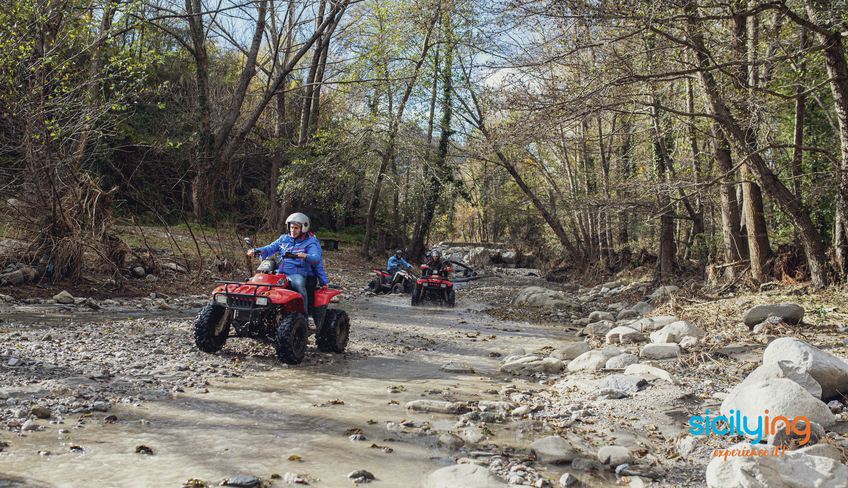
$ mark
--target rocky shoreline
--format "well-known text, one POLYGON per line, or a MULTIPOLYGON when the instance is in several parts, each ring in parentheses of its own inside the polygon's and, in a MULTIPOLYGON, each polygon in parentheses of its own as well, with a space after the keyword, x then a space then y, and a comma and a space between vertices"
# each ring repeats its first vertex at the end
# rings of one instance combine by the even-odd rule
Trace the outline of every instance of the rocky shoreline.
MULTIPOLYGON (((492 400, 450 399, 406 405, 409 411, 455 416, 453 429, 437 433, 440 447, 454 451, 458 465, 431 473, 422 486, 434 488, 461 481, 469 486, 571 486, 579 481, 637 486, 736 486, 765 472, 782 474, 761 486, 781 486, 779 478, 792 479, 791 469, 815 473, 835 487, 845 482, 846 412, 834 393, 848 391, 844 315, 838 307, 778 293, 710 301, 695 292, 635 282, 610 282, 591 288, 544 282, 531 270, 502 270, 495 277, 467 283, 458 292, 458 303, 478 303, 465 314, 516 320, 503 330, 520 330, 522 323, 540 322, 562 330, 573 342, 552 341, 536 350, 510 347, 507 339, 492 340, 481 352, 499 361, 500 372, 515 379, 492 381, 492 389, 480 392, 492 400), (782 446, 792 454, 775 457, 732 456, 726 460, 714 456, 714 450, 732 448, 745 440, 743 435, 690 435, 689 418, 736 409, 756 417, 769 397, 793 398, 790 404, 775 404, 772 409, 797 408, 784 416, 808 416, 817 435, 802 447, 797 439, 764 438, 764 447, 782 446), (525 446, 507 446, 501 437, 515 431, 527 432, 537 439, 525 446), (567 472, 553 477, 547 467, 558 467, 567 472)), ((269 347, 249 340, 232 340, 220 356, 197 352, 191 337, 194 311, 208 300, 204 295, 173 297, 157 293, 145 298, 101 300, 61 297, 16 301, 6 296, 0 310, 5 320, 0 323, 0 401, 0 429, 10 435, 52 424, 67 430, 86 418, 107 417, 115 404, 136 405, 170 395, 204 393, 212 380, 243 376, 280 367, 269 347), (28 315, 26 323, 13 317, 28 315)), ((357 344, 355 340, 345 355, 308 354, 306 362, 351 361, 368 356, 402 354, 435 346, 390 340, 357 344)), ((333 273, 332 281, 346 284, 341 303, 361 304, 370 299, 364 274, 333 273)), ((473 373, 455 365, 457 375, 473 373)))

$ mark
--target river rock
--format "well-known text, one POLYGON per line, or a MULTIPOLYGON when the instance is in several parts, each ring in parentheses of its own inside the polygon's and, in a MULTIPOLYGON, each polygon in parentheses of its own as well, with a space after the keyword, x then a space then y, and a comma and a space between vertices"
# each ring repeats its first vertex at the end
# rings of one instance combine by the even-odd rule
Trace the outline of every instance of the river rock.
POLYGON ((74 297, 67 291, 64 290, 54 296, 53 295, 53 299, 57 301, 57 303, 64 304, 74 304, 74 297))
POLYGON ((24 284, 32 280, 37 276, 37 272, 32 268, 28 266, 8 273, 0 274, 0 286, 7 286, 9 285, 16 286, 24 284))
POLYGON ((703 346, 700 338, 689 336, 685 336, 679 341, 679 345, 682 349, 687 350, 691 350, 703 346))
POLYGON ((617 321, 625 320, 634 319, 639 317, 640 313, 632 309, 626 308, 618 313, 616 317, 617 321))
POLYGON ((584 328, 584 332, 589 335, 604 336, 615 326, 615 322, 605 321, 600 321, 598 322, 590 323, 584 328))
POLYGON ((625 353, 611 358, 606 362, 605 367, 607 369, 618 370, 622 370, 626 368, 631 365, 638 363, 639 359, 636 355, 625 353))
POLYGON ((452 414, 461 414, 468 410, 468 406, 464 403, 456 403, 444 401, 430 400, 415 400, 407 403, 406 408, 413 411, 422 412, 452 414))
POLYGON ((578 457, 577 453, 569 442, 562 437, 554 435, 542 438, 534 442, 529 446, 529 450, 535 455, 537 461, 541 463, 561 464, 570 462, 578 457))
POLYGON ((647 317, 626 325, 643 333, 657 330, 673 322, 679 321, 679 318, 674 316, 659 316, 655 317, 647 317))
POLYGON ((563 367, 562 361, 558 359, 550 357, 546 358, 541 358, 534 356, 528 356, 506 364, 501 367, 499 371, 516 375, 528 375, 536 373, 552 374, 556 374, 562 371, 563 367))
POLYGON ((785 337, 775 340, 769 344, 763 355, 763 364, 776 364, 784 360, 792 363, 797 373, 807 373, 818 382, 822 389, 821 398, 826 399, 837 396, 841 393, 848 393, 848 363, 801 340, 794 338, 785 337))
POLYGON ((508 488, 509 484, 485 467, 471 464, 460 464, 441 468, 430 473, 422 480, 419 486, 421 488, 508 488))
POLYGON ((608 344, 621 343, 637 343, 646 341, 646 338, 638 331, 632 328, 625 326, 619 326, 610 330, 606 335, 606 341, 608 344))
POLYGON ((254 476, 238 476, 236 477, 228 478, 222 486, 229 486, 241 488, 251 488, 255 487, 260 486, 261 482, 260 479, 254 476))
POLYGON ((576 342, 558 348, 551 352, 550 357, 566 361, 572 360, 584 353, 591 350, 591 346, 585 342, 576 342))
POLYGON ((631 309, 637 312, 641 315, 646 315, 654 310, 654 307, 649 304, 649 303, 644 301, 640 301, 633 305, 631 309))
POLYGON ((783 378, 789 379, 797 383, 805 389, 816 398, 821 398, 822 391, 821 387, 811 375, 796 368, 792 362, 784 360, 774 364, 764 364, 758 367, 753 371, 740 383, 731 391, 729 397, 737 394, 751 385, 761 381, 765 381, 770 379, 783 378))
POLYGON ((758 305, 746 311, 743 315, 742 319, 743 323, 751 329, 758 324, 765 321, 770 316, 780 317, 785 322, 789 324, 797 324, 801 322, 804 316, 805 312, 803 307, 795 303, 782 303, 780 304, 774 304, 758 305))
POLYGON ((673 293, 679 290, 679 287, 672 285, 665 285, 667 286, 662 286, 656 289, 650 296, 653 299, 669 297, 673 293))
POLYGON ((747 385, 744 389, 734 390, 723 402, 720 409, 722 416, 730 417, 730 409, 746 417, 755 424, 758 417, 763 416, 765 410, 769 410, 769 415, 772 419, 777 416, 783 416, 791 420, 801 415, 827 428, 835 425, 835 420, 827 406, 797 383, 789 379, 783 378, 776 378, 747 385))
POLYGON ((600 311, 594 311, 589 314, 588 318, 590 324, 593 323, 603 321, 609 321, 613 322, 616 320, 614 315, 612 313, 600 311))
POLYGON ((617 390, 632 394, 648 386, 648 382, 642 378, 632 375, 614 374, 603 379, 597 388, 600 389, 608 389, 617 390))
POLYGON ((471 444, 480 444, 486 442, 486 437, 483 433, 481 429, 477 427, 467 427, 459 430, 459 435, 466 443, 471 444))
MULTIPOLYGON (((712 488, 764 487, 775 488, 832 488, 848 488, 848 467, 828 457, 811 455, 798 451, 786 451, 784 456, 728 456, 726 460, 722 457, 714 457, 707 467, 706 474, 706 484, 712 488)), ((733 450, 751 449, 750 443, 743 442, 727 448, 733 450)))
POLYGON ((640 358, 649 359, 669 359, 676 358, 680 353, 680 347, 675 343, 666 343, 664 344, 648 344, 644 346, 640 352, 640 358))
POLYGON ((571 465, 572 469, 582 471, 588 471, 593 470, 601 473, 604 469, 603 465, 599 461, 589 458, 581 458, 583 457, 572 460, 571 465))
POLYGON ((809 445, 796 450, 800 454, 804 454, 814 456, 826 457, 839 462, 845 463, 845 457, 840 449, 831 444, 822 443, 822 444, 809 445))
POLYGON ((565 473, 560 477, 559 482, 562 487, 569 488, 575 485, 581 481, 571 473, 565 473))
POLYGON ((650 334, 651 341, 654 343, 679 343, 684 337, 689 336, 700 338, 706 336, 706 331, 703 329, 694 325, 687 321, 676 321, 665 326, 661 329, 650 334))
POLYGON ((806 422, 802 420, 798 420, 789 426, 789 433, 787 433, 786 422, 780 421, 775 424, 775 431, 768 436, 767 444, 771 446, 781 446, 788 445, 794 440, 799 440, 799 446, 801 442, 808 446, 817 443, 825 437, 825 429, 819 424, 810 420, 809 439, 806 434, 798 434, 797 432, 807 431, 806 422))
POLYGON ((632 462, 632 456, 630 450, 624 447, 618 446, 606 446, 599 449, 598 454, 598 458, 601 463, 610 465, 612 467, 632 462))
POLYGON ((51 413, 50 409, 45 406, 41 405, 36 405, 32 407, 31 412, 34 415, 38 418, 43 419, 47 419, 51 417, 51 413))
POLYGON ((676 446, 678 454, 683 458, 688 460, 691 454, 696 450, 700 443, 696 436, 689 435, 680 439, 676 442, 676 446))
POLYGON ((518 407, 519 405, 513 402, 494 400, 480 400, 477 405, 481 412, 496 412, 502 415, 518 407))
POLYGON ((656 378, 662 379, 674 385, 679 385, 680 383, 676 376, 660 368, 659 368, 645 364, 638 363, 640 364, 634 364, 627 367, 624 372, 625 375, 636 375, 649 380, 656 378))
POLYGON ((470 374, 477 374, 477 370, 470 365, 464 362, 452 362, 444 365, 440 367, 440 371, 455 373, 470 374))
POLYGON ((568 371, 591 370, 596 370, 604 368, 608 360, 613 357, 620 355, 621 351, 609 349, 607 350, 593 350, 582 354, 567 364, 568 371))
POLYGON ((438 445, 446 448, 450 450, 456 450, 462 447, 466 443, 463 439, 455 434, 449 432, 441 435, 438 439, 438 445))
POLYGON ((512 306, 543 307, 565 310, 578 311, 582 309, 580 303, 567 296, 562 292, 540 287, 528 287, 521 291, 513 300, 512 306))

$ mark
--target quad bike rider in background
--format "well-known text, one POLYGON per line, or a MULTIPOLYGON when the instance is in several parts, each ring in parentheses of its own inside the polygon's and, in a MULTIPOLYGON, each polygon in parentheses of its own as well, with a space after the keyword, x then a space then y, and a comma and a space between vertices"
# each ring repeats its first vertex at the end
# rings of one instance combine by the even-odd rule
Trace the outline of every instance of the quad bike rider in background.
POLYGON ((408 270, 412 266, 402 258, 402 250, 398 249, 393 256, 390 257, 387 264, 387 270, 375 269, 373 271, 377 278, 368 283, 368 287, 374 294, 387 293, 399 294, 402 293, 411 293, 417 277, 408 270), (401 271, 401 267, 406 268, 401 271))
POLYGON ((441 253, 437 250, 433 250, 429 255, 427 262, 421 266, 422 273, 422 277, 416 281, 416 284, 412 292, 411 305, 415 306, 424 300, 431 300, 443 303, 450 307, 455 307, 455 288, 453 283, 448 278, 452 270, 448 264, 441 260, 441 253))

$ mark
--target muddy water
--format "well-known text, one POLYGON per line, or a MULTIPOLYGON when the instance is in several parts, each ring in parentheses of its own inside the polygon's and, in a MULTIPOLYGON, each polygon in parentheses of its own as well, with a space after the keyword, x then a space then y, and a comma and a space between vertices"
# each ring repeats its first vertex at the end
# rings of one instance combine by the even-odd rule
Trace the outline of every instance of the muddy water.
MULTIPOLYGON (((410 307, 408 296, 362 299, 342 305, 352 317, 351 349, 373 354, 364 359, 278 368, 252 376, 211 382, 208 393, 186 393, 136 406, 117 405, 107 413, 95 413, 78 426, 76 418, 66 418, 63 425, 47 424, 47 430, 27 433, 25 437, 3 436, 11 444, 0 456, 0 486, 109 487, 175 487, 191 477, 217 483, 227 477, 253 475, 268 481, 275 474, 295 473, 307 476, 313 486, 351 486, 346 474, 361 468, 373 473, 383 486, 415 486, 422 476, 440 467, 454 464, 457 454, 437 447, 437 436, 426 432, 453 430, 454 416, 409 413, 403 405, 417 399, 473 401, 498 397, 481 392, 515 380, 498 375, 499 360, 488 356, 492 351, 505 355, 519 345, 532 352, 556 339, 566 340, 561 330, 499 321, 474 312, 475 307, 453 310, 435 307, 410 307), (441 372, 439 368, 449 361, 463 361, 477 368, 478 375, 463 375, 441 372), (408 337, 431 338, 430 347, 407 350, 401 342, 397 347, 387 339, 408 337), (350 429, 360 429, 366 440, 349 440, 350 429), (135 449, 142 444, 153 450, 153 455, 136 454, 135 449), (111 413, 120 419, 115 423, 104 423, 102 418, 111 413), (409 419, 414 427, 391 427, 409 419), (70 452, 71 446, 82 446, 83 452, 70 452), (391 343, 395 353, 379 345, 391 343)), ((519 447, 533 440, 498 429, 496 443, 519 447)), ((547 475, 556 481, 566 469, 550 466, 547 475)), ((273 485, 282 487, 286 483, 279 479, 273 485)))

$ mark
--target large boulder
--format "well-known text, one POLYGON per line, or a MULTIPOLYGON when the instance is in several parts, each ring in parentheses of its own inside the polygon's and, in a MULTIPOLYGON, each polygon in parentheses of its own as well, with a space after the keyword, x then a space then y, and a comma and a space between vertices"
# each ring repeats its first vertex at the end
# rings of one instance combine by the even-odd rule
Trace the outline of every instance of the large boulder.
POLYGON ((610 330, 606 335, 606 341, 608 344, 621 343, 637 343, 646 341, 646 338, 639 332, 627 326, 619 326, 610 330))
POLYGON ((838 396, 842 393, 848 393, 848 363, 832 355, 822 351, 801 340, 794 338, 785 337, 773 341, 766 349, 763 356, 763 364, 777 364, 781 361, 789 361, 794 366, 796 373, 807 373, 821 385, 822 391, 821 398, 826 399, 838 396))
POLYGON ((567 440, 557 435, 545 437, 534 442, 529 446, 530 451, 535 455, 537 461, 541 463, 561 464, 572 461, 578 457, 578 454, 567 440))
POLYGON ((640 358, 649 359, 672 359, 678 357, 681 351, 679 345, 675 343, 668 343, 660 344, 654 343, 652 344, 648 344, 643 347, 640 352, 640 358))
POLYGON ((445 467, 434 471, 425 476, 419 485, 419 488, 506 488, 510 485, 501 478, 485 467, 471 464, 459 464, 452 466, 445 467))
POLYGON ((806 372, 800 371, 789 361, 780 361, 776 364, 764 364, 758 367, 752 372, 740 383, 732 390, 729 396, 735 395, 749 387, 753 384, 771 379, 784 378, 789 379, 797 383, 809 392, 814 398, 821 398, 822 389, 818 382, 806 372))
POLYGON ((748 418, 748 425, 757 425, 756 419, 768 415, 772 419, 779 415, 791 420, 797 417, 802 416, 827 428, 835 425, 834 417, 827 406, 820 400, 814 397, 798 383, 786 378, 776 378, 746 385, 744 389, 734 389, 731 393, 723 402, 720 408, 721 415, 730 418, 732 410, 740 415, 748 418))
POLYGON ((782 303, 780 304, 774 304, 758 305, 748 310, 743 315, 742 320, 751 330, 756 325, 764 321, 770 316, 775 316, 779 317, 785 322, 791 324, 799 324, 803 319, 805 312, 803 307, 795 303, 782 303))
POLYGON ((500 368, 501 372, 517 375, 530 375, 535 373, 554 374, 561 372, 563 368, 562 360, 551 357, 545 358, 541 358, 534 356, 527 356, 506 364, 500 368))
MULTIPOLYGON (((799 451, 785 451, 784 456, 759 455, 751 456, 738 455, 752 450, 751 443, 744 442, 727 448, 732 453, 726 457, 714 457, 707 467, 706 474, 706 484, 711 488, 752 488, 756 487, 771 488, 848 488, 848 467, 829 457, 812 455, 799 451)), ((757 450, 770 449, 757 446, 757 450)))
POLYGON ((676 321, 665 326, 661 329, 650 334, 651 341, 655 343, 679 343, 684 337, 688 336, 702 338, 707 334, 705 330, 687 321, 676 321))
POLYGON ((610 358, 620 355, 622 351, 614 350, 593 350, 582 354, 567 364, 568 371, 591 370, 596 370, 603 369, 610 358))
POLYGON ((591 346, 585 342, 576 342, 558 348, 551 352, 550 357, 562 360, 563 361, 571 361, 582 354, 591 350, 591 346))
POLYGON ((512 306, 542 307, 560 309, 565 310, 578 311, 582 308, 579 302, 558 291, 540 287, 528 287, 521 291, 513 300, 512 306))
POLYGON ((593 323, 603 321, 609 321, 614 322, 616 319, 612 313, 600 311, 594 311, 589 314, 588 319, 590 324, 593 323))
POLYGON ((648 332, 655 331, 665 326, 674 322, 679 321, 679 318, 675 316, 659 316, 655 317, 647 317, 631 323, 627 325, 627 326, 635 329, 643 333, 648 332))

